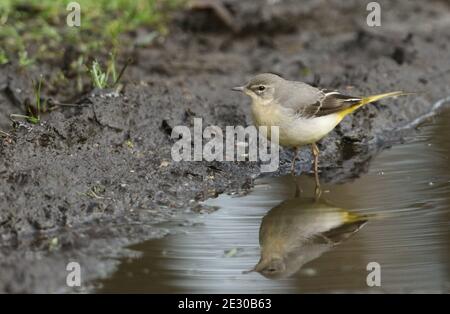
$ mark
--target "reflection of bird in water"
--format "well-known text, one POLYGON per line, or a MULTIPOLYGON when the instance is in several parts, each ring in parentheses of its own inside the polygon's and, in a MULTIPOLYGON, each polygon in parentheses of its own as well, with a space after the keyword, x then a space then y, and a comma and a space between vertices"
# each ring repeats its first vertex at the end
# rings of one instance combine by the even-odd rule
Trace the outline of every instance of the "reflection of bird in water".
POLYGON ((261 224, 259 238, 261 249, 261 256, 260 260, 253 270, 268 278, 274 279, 288 277, 296 273, 306 263, 317 258, 330 249, 348 238, 362 227, 367 221, 367 217, 354 214, 316 198, 296 198, 284 201, 269 211, 264 217, 261 224))

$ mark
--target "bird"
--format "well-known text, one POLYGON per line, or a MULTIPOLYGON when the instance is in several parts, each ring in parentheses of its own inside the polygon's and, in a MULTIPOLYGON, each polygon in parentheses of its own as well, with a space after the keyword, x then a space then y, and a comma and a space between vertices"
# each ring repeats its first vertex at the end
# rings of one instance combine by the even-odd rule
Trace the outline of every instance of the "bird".
POLYGON ((360 215, 334 205, 326 200, 313 197, 300 197, 298 195, 294 198, 286 199, 268 211, 262 220, 259 232, 260 252, 260 259, 253 269, 242 272, 245 274, 251 272, 257 272, 269 279, 277 279, 290 277, 299 271, 303 265, 319 257, 323 254, 349 238, 361 229, 368 222, 368 216, 360 215))
POLYGON ((295 162, 297 158, 299 148, 306 145, 311 145, 312 153, 314 157, 314 171, 316 187, 320 187, 318 171, 319 155, 320 151, 316 143, 333 130, 345 117, 366 104, 385 98, 409 94, 402 91, 397 91, 362 97, 357 97, 343 94, 338 91, 318 88, 303 82, 287 80, 278 75, 270 73, 263 73, 255 76, 242 86, 233 87, 232 90, 242 92, 252 98, 251 111, 254 123, 258 126, 266 126, 267 130, 264 135, 271 140, 270 127, 275 126, 279 127, 279 135, 278 144, 285 147, 294 149, 294 154, 291 165, 291 174, 295 176, 295 162))

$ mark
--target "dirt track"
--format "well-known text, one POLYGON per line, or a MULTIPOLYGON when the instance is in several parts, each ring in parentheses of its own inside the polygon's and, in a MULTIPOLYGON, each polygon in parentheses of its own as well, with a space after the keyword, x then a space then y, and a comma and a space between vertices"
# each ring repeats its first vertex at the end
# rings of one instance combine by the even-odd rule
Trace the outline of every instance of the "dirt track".
MULTIPOLYGON (((122 249, 126 245, 166 234, 171 231, 153 225, 184 215, 187 209, 194 211, 202 210, 197 202, 221 193, 248 189, 259 172, 258 164, 239 162, 172 162, 170 152, 173 141, 170 137, 171 128, 177 125, 191 125, 194 117, 202 117, 204 125, 247 125, 251 123, 247 99, 230 91, 230 87, 241 84, 251 75, 261 72, 274 72, 286 77, 359 95, 395 90, 416 91, 420 94, 368 106, 343 121, 337 129, 320 143, 322 179, 337 182, 348 180, 365 170, 371 157, 380 149, 399 142, 403 133, 393 131, 429 111, 435 101, 449 95, 450 67, 450 6, 444 1, 432 1, 425 8, 420 1, 382 2, 382 27, 367 27, 365 5, 359 1, 330 1, 307 1, 300 7, 296 1, 280 1, 272 5, 258 5, 253 1, 227 1, 240 31, 234 34, 210 11, 181 14, 174 23, 171 34, 164 43, 131 51, 136 61, 126 74, 124 90, 118 95, 108 91, 94 91, 78 99, 79 108, 63 108, 44 116, 42 125, 20 124, 11 129, 8 115, 19 110, 7 90, 15 91, 15 97, 25 98, 30 88, 25 75, 9 65, 0 68, 0 129, 8 131, 13 137, 1 137, 0 154, 0 292, 65 292, 65 265, 72 260, 81 262, 85 281, 107 275, 116 264, 113 258, 131 253, 122 249)), ((307 173, 310 169, 310 152, 304 149, 299 167, 307 173)), ((283 152, 279 173, 289 171, 291 152, 283 152)))

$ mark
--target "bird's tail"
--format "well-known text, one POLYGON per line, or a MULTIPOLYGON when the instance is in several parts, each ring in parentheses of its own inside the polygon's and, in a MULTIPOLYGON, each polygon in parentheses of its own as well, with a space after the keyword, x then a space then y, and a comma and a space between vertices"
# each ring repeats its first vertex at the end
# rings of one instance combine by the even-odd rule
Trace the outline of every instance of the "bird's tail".
POLYGON ((385 93, 381 94, 373 95, 361 98, 359 102, 348 108, 347 108, 341 112, 343 118, 344 117, 353 112, 363 106, 367 104, 384 98, 393 97, 412 94, 411 93, 400 91, 395 91, 393 92, 385 93))

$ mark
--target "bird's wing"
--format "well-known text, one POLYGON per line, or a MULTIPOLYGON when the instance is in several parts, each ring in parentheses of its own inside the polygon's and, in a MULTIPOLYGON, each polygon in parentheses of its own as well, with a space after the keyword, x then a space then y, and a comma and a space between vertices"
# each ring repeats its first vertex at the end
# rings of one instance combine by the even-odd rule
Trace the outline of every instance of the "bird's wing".
POLYGON ((307 118, 316 117, 332 114, 338 112, 355 105, 361 101, 361 98, 345 95, 337 91, 323 90, 316 88, 304 83, 291 81, 285 88, 285 90, 281 90, 276 97, 281 106, 293 111, 298 116, 307 118))
POLYGON ((357 232, 366 224, 368 220, 366 219, 360 219, 362 220, 358 220, 351 222, 347 222, 336 228, 334 228, 324 233, 322 233, 322 236, 329 241, 334 244, 338 244, 342 242, 350 237, 357 232))
POLYGON ((362 99, 357 97, 342 94, 336 91, 332 91, 322 90, 324 94, 323 98, 321 98, 315 106, 318 107, 315 113, 313 113, 313 116, 322 116, 332 114, 346 109, 360 103, 362 99))

